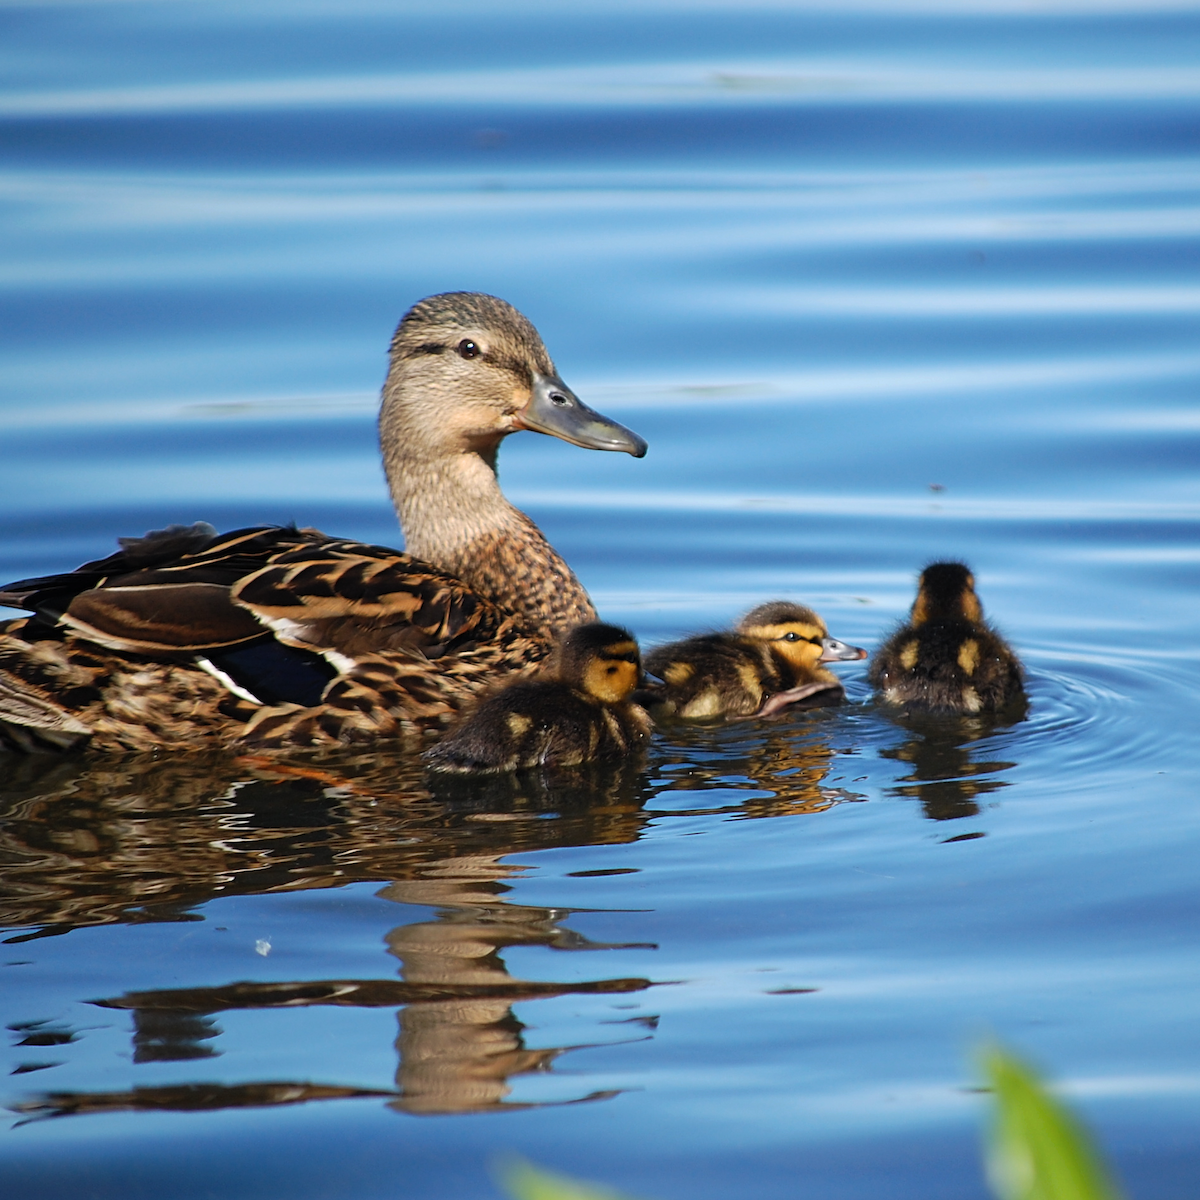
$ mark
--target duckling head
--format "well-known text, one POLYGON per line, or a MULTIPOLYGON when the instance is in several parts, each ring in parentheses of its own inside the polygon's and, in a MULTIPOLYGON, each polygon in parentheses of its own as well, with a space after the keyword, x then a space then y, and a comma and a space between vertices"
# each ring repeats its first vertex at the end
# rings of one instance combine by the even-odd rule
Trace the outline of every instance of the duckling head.
POLYGON ((931 621, 978 623, 982 620, 982 607, 974 589, 974 578, 969 568, 961 562, 939 562, 927 566, 920 577, 918 594, 911 611, 910 624, 917 627, 931 621))
POLYGON ((391 342, 389 370, 383 393, 380 428, 385 458, 419 458, 427 461, 473 450, 493 466, 499 442, 510 433, 525 429, 541 432, 587 448, 624 451, 638 458, 646 453, 646 443, 640 436, 585 406, 561 380, 537 330, 519 311, 504 301, 486 294, 459 292, 431 296, 417 303, 402 319, 391 342))
POLYGON ((603 623, 590 623, 575 627, 564 638, 559 651, 559 676, 562 681, 578 688, 602 703, 613 704, 625 702, 639 684, 642 674, 639 647, 633 635, 623 628, 603 623))
POLYGON ((757 607, 745 615, 737 624, 737 632, 743 636, 767 643, 801 672, 812 672, 822 663, 837 661, 856 661, 867 657, 867 651, 832 639, 823 620, 809 608, 786 601, 772 601, 757 607))

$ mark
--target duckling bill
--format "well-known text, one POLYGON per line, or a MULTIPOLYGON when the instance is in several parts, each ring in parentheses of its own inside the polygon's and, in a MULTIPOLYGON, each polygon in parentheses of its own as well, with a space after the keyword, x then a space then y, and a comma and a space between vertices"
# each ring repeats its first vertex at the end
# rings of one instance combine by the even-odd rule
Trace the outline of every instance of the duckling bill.
POLYGON ((646 657, 646 670, 663 681, 663 686, 645 692, 645 702, 663 714, 692 718, 769 716, 792 706, 818 707, 839 704, 844 700, 844 688, 824 663, 865 659, 866 651, 831 638, 823 620, 812 609, 786 601, 773 601, 757 607, 742 617, 733 631, 701 635, 655 648, 646 657))
POLYGON ((985 621, 970 569, 960 562, 937 562, 924 569, 909 619, 875 652, 868 675, 881 700, 914 711, 970 714, 1011 709, 1025 702, 1021 665, 1016 655, 994 628, 985 621))
POLYGON ((631 698, 642 677, 639 647, 626 629, 602 623, 589 623, 572 629, 560 643, 555 677, 516 682, 485 699, 478 708, 422 757, 432 770, 454 773, 503 773, 533 767, 567 767, 598 759, 622 757, 646 742, 653 727, 649 717, 631 698))

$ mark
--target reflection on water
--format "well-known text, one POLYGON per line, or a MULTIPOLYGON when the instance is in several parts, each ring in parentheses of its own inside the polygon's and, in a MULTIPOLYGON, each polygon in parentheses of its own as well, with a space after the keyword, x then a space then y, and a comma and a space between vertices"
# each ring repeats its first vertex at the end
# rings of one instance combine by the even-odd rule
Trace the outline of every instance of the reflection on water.
MULTIPOLYGON (((651 987, 645 978, 606 979, 573 984, 514 979, 499 952, 510 945, 543 945, 570 950, 607 948, 562 927, 556 911, 504 904, 495 887, 510 870, 489 858, 472 857, 433 867, 430 878, 389 885, 381 894, 404 903, 439 906, 436 920, 397 927, 385 938, 390 952, 401 960, 404 980, 322 980, 287 983, 238 983, 222 987, 161 990, 93 1001, 99 1007, 133 1012, 133 1062, 185 1061, 216 1056, 221 1050, 206 1043, 221 1036, 212 1014, 237 1010, 329 1005, 344 1007, 400 1007, 396 1092, 299 1083, 257 1082, 231 1086, 193 1085, 135 1089, 126 1093, 51 1092, 16 1105, 17 1111, 42 1117, 127 1109, 213 1109, 299 1103, 308 1100, 386 1096, 397 1111, 416 1113, 465 1113, 504 1107, 510 1076, 549 1069, 557 1057, 574 1046, 527 1050, 521 1036, 524 1027, 511 1010, 515 1002, 569 994, 626 994, 651 987)), ((608 1098, 613 1092, 593 1092, 568 1102, 608 1098)))
POLYGON ((836 760, 827 727, 817 724, 818 719, 792 716, 778 721, 744 721, 715 726, 691 726, 679 721, 666 726, 656 766, 656 807, 677 815, 727 815, 737 818, 771 817, 823 812, 840 803, 866 799, 848 788, 828 786, 825 782, 836 760), (763 793, 738 799, 736 803, 699 803, 709 791, 724 799, 747 785, 763 793), (690 793, 694 803, 683 808, 673 801, 672 793, 690 793))
MULTIPOLYGON (((368 755, 273 759, 184 756, 165 761, 23 758, 0 792, 4 877, 0 915, 13 944, 95 925, 201 921, 197 909, 215 898, 337 887, 356 882, 388 879, 380 898, 433 911, 431 918, 398 924, 383 937, 400 979, 306 979, 133 991, 89 1003, 133 1014, 131 1061, 142 1064, 207 1060, 222 1056, 220 1013, 325 1006, 398 1009, 394 1092, 296 1080, 135 1087, 127 1091, 55 1091, 28 1096, 13 1107, 28 1118, 130 1110, 197 1111, 376 1096, 398 1112, 421 1114, 481 1112, 531 1106, 509 1101, 514 1076, 550 1071, 560 1056, 580 1045, 529 1048, 514 1003, 567 995, 619 995, 652 987, 648 977, 620 977, 564 982, 522 979, 510 973, 503 952, 516 946, 566 951, 655 950, 655 944, 595 942, 567 925, 572 910, 514 903, 505 897, 517 868, 503 859, 526 850, 625 843, 639 839, 651 821, 702 816, 746 819, 818 814, 866 797, 829 779, 854 764, 855 748, 833 745, 846 731, 832 714, 822 712, 710 726, 675 723, 661 737, 648 771, 640 761, 547 774, 531 772, 476 781, 423 777, 415 763, 383 763, 368 755)), ((906 726, 907 741, 879 752, 913 768, 894 793, 921 798, 927 816, 940 820, 978 812, 973 798, 1004 785, 994 774, 1016 764, 972 758, 991 730, 972 719, 906 726)), ((24 1045, 60 1044, 74 1034, 29 1022, 24 1045)), ((611 1098, 613 1089, 590 1089, 553 1104, 611 1098)), ((643 1037, 654 1018, 638 1017, 643 1037)))
MULTIPOLYGON (((459 991, 458 997, 408 1006, 399 1012, 397 1084, 400 1094, 391 1107, 412 1113, 448 1113, 482 1111, 504 1107, 511 1076, 550 1069, 555 1060, 570 1047, 527 1049, 522 1038, 524 1026, 513 1013, 509 996, 516 1000, 530 986, 511 978, 500 952, 504 947, 541 945, 561 950, 598 950, 607 949, 558 924, 564 915, 556 910, 507 904, 497 895, 499 881, 509 872, 493 858, 477 857, 455 861, 419 880, 390 884, 382 894, 393 900, 437 907, 436 920, 397 927, 386 936, 389 952, 401 960, 404 980, 411 985, 459 991)), ((551 994, 590 990, 635 991, 650 985, 646 979, 605 980, 600 986, 541 985, 551 994)), ((592 1093, 580 1099, 606 1098, 613 1093, 592 1093)))
POLYGON ((525 772, 476 780, 426 776, 414 761, 382 761, 374 755, 330 755, 281 761, 251 757, 21 758, 0 786, 0 925, 36 929, 9 936, 10 943, 98 924, 197 920, 190 910, 216 897, 341 886, 355 881, 392 880, 391 898, 430 904, 395 889, 446 877, 447 864, 473 865, 500 888, 502 857, 531 850, 630 843, 659 815, 711 814, 758 818, 817 813, 864 796, 826 782, 838 759, 839 726, 815 714, 710 727, 675 724, 666 731, 647 771, 641 759, 556 772, 525 772))
POLYGON ((895 719, 908 736, 901 745, 880 750, 881 757, 909 765, 911 769, 900 784, 889 789, 889 794, 921 800, 925 817, 938 821, 977 815, 980 809, 976 799, 1008 786, 1007 781, 994 777, 1017 766, 1016 762, 980 758, 990 749, 983 742, 998 730, 1008 728, 1011 722, 1003 723, 979 717, 909 717, 895 719))
MULTIPOLYGON (((654 949, 653 945, 596 943, 565 926, 569 911, 511 904, 502 896, 515 869, 500 860, 518 850, 630 840, 639 832, 638 764, 559 782, 553 807, 543 778, 495 780, 492 803, 473 791, 437 801, 412 770, 359 761, 264 765, 271 778, 245 776, 245 763, 176 760, 174 766, 141 760, 105 765, 28 760, 19 787, 9 790, 4 852, 10 865, 3 921, 57 933, 99 922, 201 920, 191 909, 218 895, 323 887, 391 876, 380 895, 397 903, 435 908, 434 919, 396 926, 385 938, 388 952, 400 960, 402 981, 375 979, 250 983, 129 993, 91 1003, 133 1013, 133 1062, 191 1061, 220 1055, 217 1012, 306 1006, 399 1007, 395 1093, 290 1082, 141 1088, 121 1093, 53 1092, 16 1105, 25 1114, 50 1115, 130 1109, 210 1109, 386 1094, 397 1111, 420 1113, 472 1112, 504 1107, 511 1076, 547 1070, 568 1047, 526 1049, 513 1003, 569 994, 622 994, 651 986, 645 977, 556 983, 511 976, 501 953, 511 946, 542 946, 557 950, 654 949)), ((593 1091, 576 1099, 601 1099, 613 1093, 593 1091)))

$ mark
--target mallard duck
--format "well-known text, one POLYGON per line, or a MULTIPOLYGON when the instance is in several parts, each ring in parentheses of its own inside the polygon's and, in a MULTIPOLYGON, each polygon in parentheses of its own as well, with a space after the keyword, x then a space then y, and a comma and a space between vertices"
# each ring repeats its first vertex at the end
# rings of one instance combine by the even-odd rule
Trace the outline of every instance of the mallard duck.
POLYGON ((921 575, 918 592, 908 620, 874 653, 868 676, 883 701, 914 711, 966 713, 996 712, 1023 702, 1022 668, 1016 656, 1000 635, 984 619, 970 569, 960 562, 938 562, 927 567, 921 575))
POLYGON ((809 608, 787 601, 771 601, 748 612, 731 631, 701 635, 654 648, 646 656, 646 671, 662 679, 662 686, 648 689, 644 698, 656 712, 690 718, 769 716, 801 702, 810 707, 840 704, 845 695, 839 680, 821 664, 864 659, 867 651, 832 639, 822 619, 809 608))
POLYGON ((653 726, 647 713, 630 699, 642 676, 638 643, 627 630, 609 624, 589 623, 573 628, 562 640, 553 674, 542 679, 513 682, 488 698, 422 758, 435 771, 462 773, 503 773, 531 767, 575 766, 600 758, 620 758, 646 741, 653 726))
POLYGON ((502 438, 527 428, 582 446, 643 456, 647 444, 637 435, 586 407, 561 381, 532 323, 504 301, 482 294, 452 293, 425 298, 404 316, 392 341, 379 423, 384 468, 406 541, 406 552, 331 538, 313 529, 257 527, 220 535, 209 525, 176 526, 122 542, 120 552, 66 574, 22 581, 0 589, 0 602, 35 614, 0 625, 0 740, 22 749, 87 743, 105 751, 197 746, 319 746, 391 737, 418 744, 438 733, 467 701, 508 672, 533 671, 552 649, 556 632, 596 616, 586 591, 533 522, 503 497, 495 471, 502 438))

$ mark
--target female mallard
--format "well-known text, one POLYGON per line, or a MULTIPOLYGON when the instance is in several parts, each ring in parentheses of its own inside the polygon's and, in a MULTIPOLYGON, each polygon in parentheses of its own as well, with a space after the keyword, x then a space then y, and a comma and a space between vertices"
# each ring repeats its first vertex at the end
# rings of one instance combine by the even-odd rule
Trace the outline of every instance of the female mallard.
POLYGON ((690 718, 768 716, 803 702, 807 708, 840 704, 845 697, 842 685, 823 663, 864 659, 867 652, 832 639, 822 619, 809 608, 786 601, 775 601, 760 605, 745 615, 733 631, 696 636, 652 649, 646 657, 646 670, 661 679, 664 685, 646 691, 644 700, 658 712, 690 718))
POLYGON ((1024 703, 1022 669, 1016 655, 997 632, 984 621, 971 570, 960 562, 939 562, 926 567, 920 578, 918 593, 908 620, 875 652, 869 670, 870 680, 883 701, 914 711, 972 714, 998 711, 1024 703))
POLYGON ((561 642, 553 675, 535 680, 517 680, 486 699, 439 743, 422 756, 433 770, 454 773, 500 773, 535 767, 577 766, 589 761, 622 757, 646 742, 653 727, 648 714, 630 699, 642 676, 638 644, 626 629, 601 623, 588 623, 572 629, 561 642))
POLYGON ((35 614, 0 625, 0 742, 23 749, 86 743, 101 750, 131 750, 208 745, 317 746, 392 737, 412 744, 437 735, 463 704, 506 672, 530 670, 550 652, 556 632, 596 616, 585 590, 532 521, 503 498, 495 471, 502 438, 521 429, 543 432, 581 446, 643 455, 647 446, 637 435, 586 407, 561 381, 533 325, 510 305, 490 295, 451 293, 423 299, 406 314, 392 340, 379 424, 385 472, 406 540, 406 552, 332 539, 313 529, 259 527, 218 536, 211 526, 174 527, 122 542, 122 551, 67 574, 22 581, 0 589, 0 602, 35 614))

